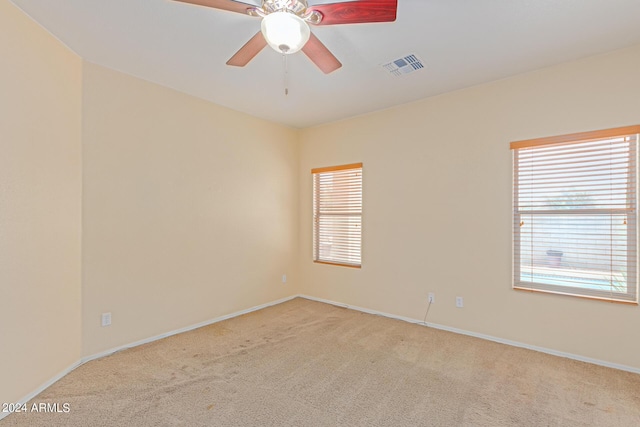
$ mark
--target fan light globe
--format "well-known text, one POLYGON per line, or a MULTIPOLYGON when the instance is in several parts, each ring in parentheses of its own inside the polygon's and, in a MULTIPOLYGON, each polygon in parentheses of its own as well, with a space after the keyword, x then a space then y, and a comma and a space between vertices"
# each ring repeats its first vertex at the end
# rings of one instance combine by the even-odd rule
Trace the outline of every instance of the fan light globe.
POLYGON ((308 24, 298 16, 288 12, 278 11, 269 14, 263 18, 261 25, 262 32, 268 44, 275 50, 284 54, 291 54, 299 51, 306 43, 310 36, 310 30, 308 24))

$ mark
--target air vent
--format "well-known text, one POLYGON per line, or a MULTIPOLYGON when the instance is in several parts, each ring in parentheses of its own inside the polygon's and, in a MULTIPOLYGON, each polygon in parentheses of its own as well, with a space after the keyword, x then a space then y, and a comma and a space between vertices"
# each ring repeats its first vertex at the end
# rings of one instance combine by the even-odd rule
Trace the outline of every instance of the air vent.
POLYGON ((398 77, 420 70, 425 68, 423 62, 414 54, 412 54, 407 56, 400 58, 388 63, 382 65, 383 68, 392 75, 398 77))

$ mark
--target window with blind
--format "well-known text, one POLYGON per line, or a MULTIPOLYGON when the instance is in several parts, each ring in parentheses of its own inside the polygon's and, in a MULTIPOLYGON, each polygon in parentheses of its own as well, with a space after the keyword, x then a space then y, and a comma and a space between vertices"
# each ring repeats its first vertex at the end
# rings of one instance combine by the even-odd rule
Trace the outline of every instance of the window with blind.
POLYGON ((313 258, 315 262, 360 268, 361 264, 362 186, 362 163, 332 167, 312 169, 313 181, 313 210, 314 214, 313 223, 313 258))
POLYGON ((512 143, 514 170, 513 246, 514 250, 513 288, 563 294, 620 302, 637 303, 637 207, 636 202, 638 126, 627 127, 512 143))

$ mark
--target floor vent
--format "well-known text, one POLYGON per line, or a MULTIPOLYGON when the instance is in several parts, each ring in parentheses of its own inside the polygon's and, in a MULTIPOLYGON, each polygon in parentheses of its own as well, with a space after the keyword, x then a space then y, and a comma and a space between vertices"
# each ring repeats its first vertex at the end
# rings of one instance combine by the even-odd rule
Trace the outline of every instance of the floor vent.
POLYGON ((425 68, 424 63, 414 54, 412 54, 407 56, 400 58, 388 63, 382 65, 383 68, 392 75, 398 77, 420 70, 425 68))

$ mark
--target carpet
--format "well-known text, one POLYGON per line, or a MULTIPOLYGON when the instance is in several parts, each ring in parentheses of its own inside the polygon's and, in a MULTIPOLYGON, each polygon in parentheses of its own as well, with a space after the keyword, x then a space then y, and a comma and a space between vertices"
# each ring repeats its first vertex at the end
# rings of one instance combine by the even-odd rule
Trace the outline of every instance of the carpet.
POLYGON ((0 427, 27 426, 93 426, 531 426, 640 426, 640 375, 558 357, 298 298, 281 304, 124 351, 82 365, 27 403, 28 412, 12 414, 0 422, 0 427), (34 403, 41 407, 52 411, 30 411, 34 403))

